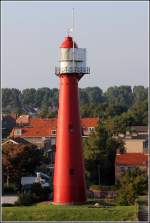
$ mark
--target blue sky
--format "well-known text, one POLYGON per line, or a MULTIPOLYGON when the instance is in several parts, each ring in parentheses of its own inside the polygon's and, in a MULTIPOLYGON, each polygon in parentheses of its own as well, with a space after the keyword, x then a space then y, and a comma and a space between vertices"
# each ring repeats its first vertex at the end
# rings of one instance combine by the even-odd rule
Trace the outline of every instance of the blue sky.
POLYGON ((79 82, 79 87, 98 86, 105 91, 109 86, 120 85, 141 85, 148 86, 148 1, 122 1, 78 2, 24 1, 2 1, 2 7, 1 24, 2 38, 1 42, 2 46, 2 87, 17 88, 21 89, 35 87, 33 88, 47 87, 52 88, 59 87, 59 82, 58 77, 54 75, 54 67, 58 65, 58 52, 60 43, 62 42, 68 28, 72 27, 72 8, 75 8, 75 38, 79 47, 87 48, 87 63, 91 68, 91 75, 87 75, 79 82))

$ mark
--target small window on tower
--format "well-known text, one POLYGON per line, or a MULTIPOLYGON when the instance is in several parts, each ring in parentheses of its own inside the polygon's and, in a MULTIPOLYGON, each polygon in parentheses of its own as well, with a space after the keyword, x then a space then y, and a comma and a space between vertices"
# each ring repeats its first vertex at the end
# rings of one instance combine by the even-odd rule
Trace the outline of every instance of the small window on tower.
POLYGON ((71 175, 74 175, 75 174, 75 170, 71 168, 69 171, 70 176, 71 175))
POLYGON ((69 129, 72 134, 74 132, 74 128, 73 124, 69 124, 69 129))

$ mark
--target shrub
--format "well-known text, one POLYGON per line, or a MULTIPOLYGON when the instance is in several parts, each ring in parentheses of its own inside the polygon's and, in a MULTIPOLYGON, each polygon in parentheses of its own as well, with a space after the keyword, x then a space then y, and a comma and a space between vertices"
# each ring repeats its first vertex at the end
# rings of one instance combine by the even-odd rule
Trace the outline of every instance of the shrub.
POLYGON ((19 205, 23 205, 27 206, 37 202, 44 201, 49 199, 49 188, 42 188, 41 184, 37 183, 33 183, 35 184, 32 184, 31 189, 30 191, 23 193, 20 194, 18 199, 16 203, 14 204, 19 205))
POLYGON ((133 186, 131 183, 129 184, 123 188, 120 188, 119 192, 118 190, 118 194, 116 198, 117 203, 121 205, 127 205, 134 204, 135 200, 137 196, 134 191, 133 186))
POLYGON ((147 177, 147 173, 144 171, 139 170, 138 168, 133 171, 127 171, 121 178, 118 191, 118 194, 116 198, 117 203, 118 203, 122 205, 127 205, 134 204, 136 199, 138 196, 143 194, 143 192, 147 191, 148 184, 147 177))
POLYGON ((36 197, 36 201, 41 201, 48 200, 50 191, 51 190, 47 187, 42 188, 41 184, 37 183, 33 183, 35 184, 32 184, 31 188, 31 192, 33 195, 34 193, 36 197))
POLYGON ((8 203, 4 203, 3 202, 2 207, 10 207, 14 206, 14 204, 8 203))
POLYGON ((13 193, 17 190, 16 189, 14 184, 10 184, 8 187, 5 183, 4 185, 3 190, 4 193, 13 193))
POLYGON ((43 189, 42 187, 41 201, 49 200, 50 194, 50 189, 46 187, 44 187, 43 189))
POLYGON ((16 200, 15 205, 23 205, 28 206, 35 202, 35 198, 34 195, 29 192, 28 193, 20 194, 17 201, 16 200))
POLYGON ((35 194, 40 196, 43 191, 43 189, 40 183, 33 183, 31 186, 31 193, 35 193, 35 194))

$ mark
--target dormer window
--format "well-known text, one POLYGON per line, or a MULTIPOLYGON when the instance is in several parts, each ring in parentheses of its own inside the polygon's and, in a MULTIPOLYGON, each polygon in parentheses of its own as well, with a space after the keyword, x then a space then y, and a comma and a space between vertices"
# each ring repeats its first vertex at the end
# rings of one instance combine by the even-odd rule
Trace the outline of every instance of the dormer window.
POLYGON ((51 130, 51 134, 54 135, 56 135, 56 130, 51 130))
POLYGON ((15 134, 17 136, 23 135, 22 134, 22 130, 20 129, 15 129, 14 135, 15 134))
POLYGON ((95 127, 88 127, 88 132, 90 133, 95 131, 95 127))

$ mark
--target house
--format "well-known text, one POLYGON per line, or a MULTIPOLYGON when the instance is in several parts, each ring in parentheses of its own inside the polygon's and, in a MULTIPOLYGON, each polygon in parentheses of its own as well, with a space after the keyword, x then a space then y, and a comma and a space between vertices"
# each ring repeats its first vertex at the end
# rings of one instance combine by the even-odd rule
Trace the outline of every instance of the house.
POLYGON ((30 116, 28 115, 23 115, 19 116, 16 120, 16 125, 19 126, 25 126, 29 125, 30 121, 30 116))
POLYGON ((31 185, 34 183, 40 183, 43 188, 45 187, 49 187, 50 186, 49 181, 50 177, 48 175, 41 172, 37 172, 36 175, 32 176, 25 176, 21 178, 21 183, 22 189, 23 191, 31 188, 31 185))
MULTIPOLYGON (((17 137, 35 145, 40 149, 41 149, 45 150, 48 154, 50 162, 49 166, 50 172, 52 175, 53 173, 54 163, 56 138, 57 124, 57 120, 56 118, 46 119, 21 115, 16 121, 16 126, 11 132, 10 136, 14 141, 17 137)), ((88 137, 95 129, 98 123, 99 119, 97 118, 82 118, 81 121, 81 127, 82 137, 83 139, 88 137)))
POLYGON ((139 137, 132 138, 134 137, 130 138, 125 138, 124 141, 125 144, 124 145, 126 153, 147 153, 148 151, 148 138, 146 138, 144 139, 138 136, 139 137))
POLYGON ((119 180, 123 173, 124 174, 127 170, 131 171, 138 167, 139 168, 142 170, 143 170, 147 171, 148 165, 148 154, 140 153, 125 153, 123 154, 118 154, 116 155, 115 166, 115 176, 116 180, 119 180))
POLYGON ((124 143, 125 151, 127 153, 148 153, 148 127, 146 126, 132 126, 131 128, 130 126, 130 131, 126 131, 126 134, 121 134, 123 133, 118 134, 117 139, 118 137, 122 139, 124 143))
MULTIPOLYGON (((49 119, 35 118, 27 116, 20 116, 16 121, 17 125, 12 131, 10 135, 11 137, 16 138, 22 138, 27 141, 39 147, 37 148, 46 148, 50 150, 51 146, 55 146, 56 140, 57 123, 57 119, 55 118, 49 119)), ((99 118, 83 118, 84 119, 81 119, 82 135, 83 139, 84 137, 88 137, 91 132, 94 131, 98 123, 99 118)))
POLYGON ((97 118, 82 118, 81 120, 82 134, 83 137, 88 137, 90 134, 91 133, 94 131, 95 131, 97 124, 98 126, 99 119, 97 118))
POLYGON ((121 154, 120 151, 117 151, 115 163, 115 176, 116 180, 119 180, 122 174, 126 172, 124 171, 131 170, 132 170, 138 167, 139 168, 143 170, 147 170, 148 162, 148 127, 146 126, 131 126, 127 132, 126 130, 126 134, 118 134, 117 138, 121 138, 123 140, 124 144, 124 149, 125 149, 121 154))

